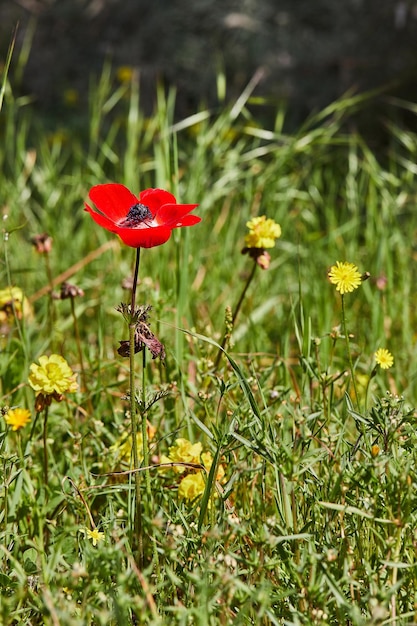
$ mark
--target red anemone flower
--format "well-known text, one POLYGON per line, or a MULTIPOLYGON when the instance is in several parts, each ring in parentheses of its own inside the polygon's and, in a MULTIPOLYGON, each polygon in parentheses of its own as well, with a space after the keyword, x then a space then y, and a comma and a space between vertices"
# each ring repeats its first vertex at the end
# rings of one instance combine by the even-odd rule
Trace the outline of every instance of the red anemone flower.
POLYGON ((86 204, 85 208, 97 224, 118 235, 126 245, 136 248, 149 248, 163 244, 170 238, 172 229, 196 224, 202 220, 197 216, 189 214, 198 204, 177 204, 175 197, 170 193, 161 189, 148 189, 141 192, 139 198, 134 195, 122 184, 111 183, 94 186, 89 193, 89 197, 96 206, 98 211, 86 204))

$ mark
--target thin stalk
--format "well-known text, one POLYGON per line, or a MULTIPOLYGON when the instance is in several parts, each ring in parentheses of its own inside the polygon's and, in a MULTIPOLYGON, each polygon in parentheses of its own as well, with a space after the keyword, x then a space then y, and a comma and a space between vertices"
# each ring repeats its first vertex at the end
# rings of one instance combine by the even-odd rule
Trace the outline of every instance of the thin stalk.
POLYGON ((256 271, 257 266, 256 262, 254 262, 252 270, 247 280, 245 285, 238 302, 235 308, 232 318, 232 324, 234 325, 247 291, 252 281, 256 271))
POLYGON ((88 409, 92 415, 94 411, 94 407, 92 401, 89 391, 86 372, 84 364, 81 339, 79 329, 78 320, 76 315, 74 297, 70 297, 71 305, 71 312, 73 320, 74 329, 75 337, 79 360, 80 365, 80 369, 82 384, 82 390, 87 396, 87 401, 86 399, 88 409))
POLYGON ((52 346, 54 342, 54 330, 56 318, 55 305, 53 294, 53 276, 51 267, 50 262, 49 254, 47 253, 43 255, 45 258, 45 266, 49 288, 49 300, 48 307, 49 317, 48 319, 50 327, 51 338, 52 346))
POLYGON ((73 296, 70 298, 71 306, 71 312, 73 320, 74 330, 76 343, 80 364, 81 376, 83 384, 84 391, 88 392, 87 380, 86 379, 86 374, 83 357, 81 341, 79 330, 78 322, 75 310, 75 305, 73 296))
MULTIPOLYGON (((129 330, 129 374, 130 406, 131 428, 132 445, 134 469, 139 469, 139 457, 137 447, 136 399, 135 394, 135 365, 134 361, 135 349, 135 334, 136 328, 135 315, 136 295, 140 258, 140 248, 137 248, 133 283, 132 287, 129 330)), ((140 472, 134 472, 135 490, 135 509, 133 529, 132 535, 137 545, 138 555, 138 565, 141 570, 144 562, 143 539, 143 528, 141 504, 140 481, 140 472)))
MULTIPOLYGON (((17 330, 19 337, 20 342, 25 358, 25 367, 28 360, 27 344, 25 340, 24 323, 24 317, 21 324, 16 308, 15 303, 13 298, 11 298, 11 303, 13 314, 14 320, 17 330)), ((7 284, 11 291, 13 285, 12 282, 11 272, 8 249, 9 237, 9 232, 3 229, 4 251, 4 264, 6 272, 7 284)), ((22 301, 22 314, 23 312, 23 299, 22 301)), ((7 216, 3 216, 4 220, 7 216)))
POLYGON ((366 414, 368 403, 368 398, 370 386, 372 379, 376 376, 377 370, 376 366, 375 366, 372 371, 367 382, 365 393, 365 412, 366 414))
POLYGON ((43 465, 44 481, 45 489, 48 484, 48 461, 47 438, 47 429, 48 411, 49 407, 45 405, 44 412, 43 435, 43 465))
POLYGON ((359 402, 359 398, 357 390, 352 359, 351 355, 349 337, 347 330, 346 316, 345 309, 344 299, 344 295, 342 293, 341 297, 342 307, 342 321, 343 331, 345 338, 346 348, 351 375, 353 387, 355 395, 356 403, 358 411, 360 410, 359 402))
MULTIPOLYGON (((146 409, 146 355, 145 348, 143 348, 142 375, 142 382, 141 405, 142 409, 141 414, 142 442, 143 463, 145 468, 144 472, 148 509, 148 515, 153 498, 152 495, 151 480, 149 468, 149 448, 146 409)), ((150 538, 152 543, 153 557, 158 578, 160 577, 159 564, 159 559, 156 542, 154 539, 151 525, 151 531, 150 538)))
MULTIPOLYGON (((251 272, 245 284, 239 299, 234 310, 232 317, 231 324, 232 328, 233 328, 248 289, 254 277, 256 271, 257 265, 255 261, 251 272)), ((223 350, 226 346, 228 335, 227 330, 223 338, 221 345, 221 349, 219 351, 215 362, 214 369, 217 370, 222 354, 223 350)))

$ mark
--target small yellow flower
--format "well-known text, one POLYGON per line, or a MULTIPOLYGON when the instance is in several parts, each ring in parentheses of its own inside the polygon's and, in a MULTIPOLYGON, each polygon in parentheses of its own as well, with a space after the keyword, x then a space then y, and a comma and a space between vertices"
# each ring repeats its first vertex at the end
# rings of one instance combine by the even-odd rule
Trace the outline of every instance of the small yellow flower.
MULTIPOLYGON (((110 447, 109 452, 113 454, 118 462, 128 464, 132 461, 132 439, 129 434, 124 434, 110 447)), ((136 437, 138 456, 140 462, 143 458, 143 442, 142 433, 138 433, 136 437)), ((154 437, 156 432, 156 428, 148 422, 147 425, 148 441, 151 441, 154 437)))
POLYGON ((20 408, 16 408, 14 409, 10 409, 5 416, 5 420, 7 424, 11 427, 13 431, 19 430, 28 424, 31 420, 31 414, 29 410, 20 408))
POLYGON ((275 243, 275 240, 281 236, 281 227, 272 219, 267 219, 265 215, 264 216, 256 217, 246 223, 247 228, 248 226, 249 232, 245 238, 245 247, 250 248, 265 249, 274 247, 275 243))
MULTIPOLYGON (((193 468, 188 466, 174 465, 172 469, 177 473, 182 474, 187 473, 180 480, 178 488, 178 495, 180 499, 187 500, 191 502, 201 497, 204 492, 206 483, 206 478, 213 463, 213 458, 210 451, 203 452, 202 444, 199 442, 193 444, 188 440, 184 438, 178 438, 173 446, 170 447, 168 456, 164 455, 160 455, 160 464, 176 463, 181 464, 191 464, 204 467, 206 471, 202 471, 199 467, 193 468)), ((219 463, 215 479, 217 481, 222 481, 225 475, 225 471, 223 466, 219 463)), ((159 471, 164 472, 171 468, 162 467, 159 471)))
POLYGON ((81 529, 81 533, 82 532, 87 535, 87 536, 92 542, 94 547, 95 547, 101 542, 105 540, 105 533, 101 532, 96 528, 92 530, 85 528, 86 529, 81 529))
POLYGON ((380 451, 380 448, 377 444, 373 444, 371 448, 371 454, 374 458, 378 455, 380 451))
POLYGON ((181 480, 178 490, 178 494, 181 499, 184 499, 189 501, 193 501, 197 498, 201 497, 204 492, 205 488, 205 480, 201 471, 195 473, 191 473, 186 476, 181 480))
MULTIPOLYGON (((174 446, 169 447, 169 462, 178 463, 201 464, 202 443, 198 442, 193 445, 189 440, 182 438, 177 438, 174 446)), ((176 466, 172 469, 178 473, 183 473, 187 469, 184 467, 176 466)))
POLYGON ((14 314, 19 320, 23 317, 28 320, 33 319, 33 311, 27 299, 24 295, 22 290, 18 287, 13 286, 0 290, 0 324, 6 324, 10 325, 14 320, 14 314))
POLYGON ((362 281, 361 275, 358 269, 354 264, 347 262, 338 262, 330 268, 328 275, 331 283, 336 285, 336 290, 343 294, 350 292, 359 287, 362 281))
MULTIPOLYGON (((162 454, 159 458, 159 464, 163 466, 165 464, 170 464, 173 462, 172 461, 168 455, 162 454)), ((170 470, 172 468, 168 467, 159 467, 159 471, 163 473, 170 470)))
POLYGON ((61 395, 66 392, 74 392, 78 389, 78 385, 75 379, 75 375, 64 358, 59 355, 53 354, 49 357, 44 355, 39 358, 40 366, 33 362, 30 367, 29 384, 37 394, 49 395, 56 394, 61 395))
POLYGON ((134 69, 130 66, 122 66, 118 67, 116 73, 117 79, 121 84, 129 83, 131 82, 134 74, 134 69))
POLYGON ((388 350, 384 348, 379 348, 375 353, 375 360, 377 364, 383 369, 387 369, 391 368, 394 362, 394 358, 392 354, 388 350))
POLYGON ((70 136, 69 132, 64 129, 59 129, 54 132, 47 135, 47 139, 48 143, 50 146, 61 145, 65 144, 70 140, 70 136))
POLYGON ((72 107, 76 106, 79 102, 79 92, 75 89, 73 88, 69 88, 65 90, 63 94, 63 98, 64 102, 67 106, 72 107))
MULTIPOLYGON (((212 454, 208 451, 201 454, 201 459, 204 466, 208 472, 210 471, 213 461, 212 454)), ((216 481, 221 482, 224 477, 225 473, 224 468, 221 464, 219 464, 217 470, 216 481)))

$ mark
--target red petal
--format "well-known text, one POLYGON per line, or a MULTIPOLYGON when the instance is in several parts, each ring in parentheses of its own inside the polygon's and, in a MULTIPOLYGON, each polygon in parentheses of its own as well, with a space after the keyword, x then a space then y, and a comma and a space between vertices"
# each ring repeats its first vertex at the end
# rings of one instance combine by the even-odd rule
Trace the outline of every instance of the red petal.
POLYGON ((116 232, 117 228, 113 221, 102 215, 93 210, 88 204, 85 204, 85 211, 88 211, 91 216, 95 222, 99 225, 112 232, 116 232))
POLYGON ((158 223, 170 225, 179 222, 188 213, 198 206, 197 204, 166 204, 160 208, 155 217, 158 223))
POLYGON ((138 199, 123 185, 115 183, 111 183, 94 186, 89 192, 89 196, 100 211, 111 220, 115 222, 125 217, 132 206, 138 203, 138 199))
POLYGON ((160 189, 155 189, 151 188, 145 190, 140 193, 140 202, 149 208, 153 216, 154 216, 161 207, 166 204, 176 204, 176 200, 174 196, 170 193, 164 190, 160 189))
POLYGON ((160 227, 135 229, 136 228, 119 228, 115 230, 125 244, 131 247, 138 248, 149 248, 161 245, 170 239, 171 232, 171 228, 164 226, 158 226, 160 227))
POLYGON ((174 225, 170 225, 171 228, 183 227, 187 226, 191 226, 201 222, 201 218, 197 216, 193 215, 187 215, 180 219, 179 222, 174 225))

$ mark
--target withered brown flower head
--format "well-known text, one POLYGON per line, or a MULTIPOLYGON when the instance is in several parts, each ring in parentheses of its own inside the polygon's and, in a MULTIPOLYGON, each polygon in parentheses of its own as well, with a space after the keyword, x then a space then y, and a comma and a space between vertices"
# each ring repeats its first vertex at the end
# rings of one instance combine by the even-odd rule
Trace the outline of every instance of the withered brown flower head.
POLYGON ((265 249, 259 248, 250 248, 246 247, 242 249, 242 254, 248 254, 255 262, 261 269, 268 269, 270 265, 271 257, 269 253, 265 249))
POLYGON ((35 412, 42 412, 46 407, 50 406, 53 400, 58 401, 56 402, 61 402, 64 398, 63 394, 55 392, 52 394, 39 393, 35 399, 35 412))
POLYGON ((75 285, 70 284, 70 283, 65 282, 61 284, 60 299, 63 299, 74 298, 78 296, 84 296, 84 291, 80 288, 75 285))
MULTIPOLYGON (((163 345, 153 333, 150 329, 148 322, 150 306, 142 306, 134 310, 135 330, 135 353, 142 351, 146 347, 151 352, 153 360, 158 357, 163 361, 165 358, 165 350, 163 345)), ((129 340, 122 340, 117 351, 120 356, 127 357, 130 355, 130 344, 129 340)), ((122 304, 116 309, 125 316, 130 316, 130 305, 122 304)))
POLYGON ((38 234, 32 237, 31 241, 34 246, 36 251, 40 254, 47 254, 51 253, 53 240, 47 233, 41 233, 43 234, 38 234))

